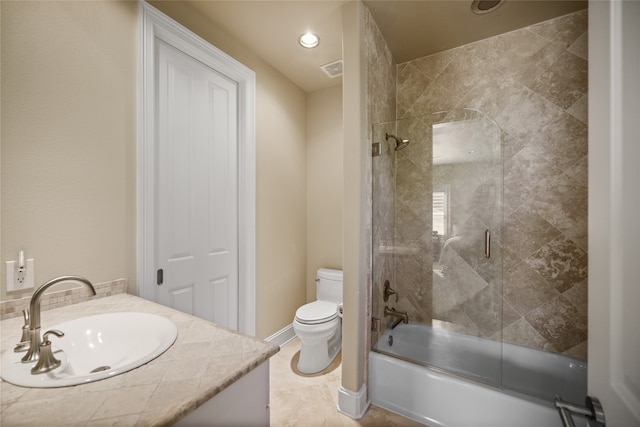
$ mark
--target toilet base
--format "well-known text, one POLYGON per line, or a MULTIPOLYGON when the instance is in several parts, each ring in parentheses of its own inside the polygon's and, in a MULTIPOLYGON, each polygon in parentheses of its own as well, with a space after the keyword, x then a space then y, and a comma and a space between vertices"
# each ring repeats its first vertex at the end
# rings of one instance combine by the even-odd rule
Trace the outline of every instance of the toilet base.
POLYGON ((341 328, 337 328, 336 332, 329 340, 325 340, 312 342, 306 342, 301 338, 301 346, 300 355, 297 366, 298 371, 304 374, 315 374, 327 368, 334 360, 341 348, 342 341, 341 338, 341 328))

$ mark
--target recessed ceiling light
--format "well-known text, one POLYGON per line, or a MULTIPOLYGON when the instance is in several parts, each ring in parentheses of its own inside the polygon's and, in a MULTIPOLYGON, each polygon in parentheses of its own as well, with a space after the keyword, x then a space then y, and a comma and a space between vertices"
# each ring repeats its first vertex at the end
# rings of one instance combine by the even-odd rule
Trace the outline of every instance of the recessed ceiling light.
POLYGON ((298 40, 301 46, 305 47, 306 48, 313 48, 317 46, 318 46, 320 40, 318 36, 312 33, 308 32, 306 33, 301 35, 298 40))
POLYGON ((501 6, 507 0, 473 0, 471 7, 472 12, 479 14, 483 14, 491 12, 495 10, 501 6))

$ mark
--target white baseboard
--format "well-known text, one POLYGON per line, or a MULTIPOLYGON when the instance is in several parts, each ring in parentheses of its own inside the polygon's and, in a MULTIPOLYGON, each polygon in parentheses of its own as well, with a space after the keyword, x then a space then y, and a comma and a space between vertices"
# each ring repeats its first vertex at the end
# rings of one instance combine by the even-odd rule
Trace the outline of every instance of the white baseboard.
POLYGON ((266 338, 265 341, 271 342, 280 346, 281 347, 285 345, 296 337, 292 324, 289 324, 281 330, 266 338))
POLYGON ((338 405, 337 407, 338 411, 354 419, 361 419, 367 411, 370 403, 367 399, 366 384, 363 384, 361 388, 357 393, 347 389, 342 386, 339 387, 338 405))

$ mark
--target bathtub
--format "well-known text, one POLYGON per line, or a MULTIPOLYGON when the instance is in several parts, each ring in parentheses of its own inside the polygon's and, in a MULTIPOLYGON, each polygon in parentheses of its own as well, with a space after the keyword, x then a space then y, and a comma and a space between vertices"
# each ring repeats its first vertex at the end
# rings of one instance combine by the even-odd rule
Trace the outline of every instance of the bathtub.
MULTIPOLYGON (((508 427, 563 427, 558 412, 552 405, 556 394, 565 400, 582 405, 586 394, 586 363, 582 360, 449 331, 434 329, 427 325, 411 323, 398 325, 395 329, 386 331, 375 345, 369 356, 369 397, 371 403, 432 427, 440 426, 453 427, 475 426, 508 427), (453 371, 472 380, 431 368, 431 364, 453 371)), ((584 418, 574 417, 576 425, 587 426, 584 418)))

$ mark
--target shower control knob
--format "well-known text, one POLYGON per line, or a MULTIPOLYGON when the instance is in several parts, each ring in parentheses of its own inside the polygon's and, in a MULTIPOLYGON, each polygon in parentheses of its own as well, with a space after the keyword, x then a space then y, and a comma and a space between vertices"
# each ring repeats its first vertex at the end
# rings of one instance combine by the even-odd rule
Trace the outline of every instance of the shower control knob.
POLYGON ((387 279, 384 283, 383 298, 385 303, 386 302, 388 301, 390 296, 395 294, 396 302, 398 301, 398 296, 395 290, 392 289, 388 280, 387 279))

